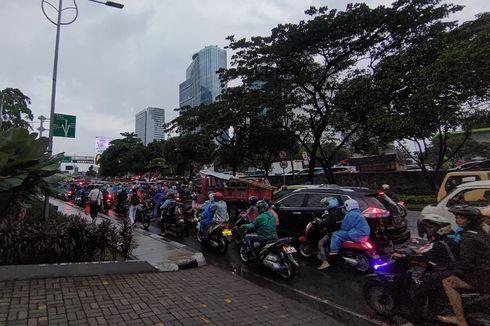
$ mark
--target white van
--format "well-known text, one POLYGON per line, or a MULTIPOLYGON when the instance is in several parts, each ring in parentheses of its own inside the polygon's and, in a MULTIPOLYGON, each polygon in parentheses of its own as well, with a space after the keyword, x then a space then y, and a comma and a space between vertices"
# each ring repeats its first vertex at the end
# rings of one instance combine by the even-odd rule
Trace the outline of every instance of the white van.
MULTIPOLYGON (((453 229, 457 227, 454 216, 449 210, 452 206, 466 204, 481 209, 487 218, 490 218, 490 216, 486 216, 488 209, 490 206, 490 180, 481 181, 469 182, 461 184, 455 188, 446 196, 436 204, 432 204, 427 206, 421 211, 421 215, 418 220, 418 227, 419 235, 421 236, 426 232, 420 226, 420 222, 425 215, 431 214, 435 214, 446 217, 451 221, 453 229)), ((489 232, 488 225, 485 225, 486 230, 489 232)))

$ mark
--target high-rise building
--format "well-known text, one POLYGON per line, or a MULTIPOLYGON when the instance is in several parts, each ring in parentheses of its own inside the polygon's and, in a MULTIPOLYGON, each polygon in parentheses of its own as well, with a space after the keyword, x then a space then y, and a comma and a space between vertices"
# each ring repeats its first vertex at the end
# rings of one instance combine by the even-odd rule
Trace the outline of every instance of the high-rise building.
POLYGON ((158 108, 154 108, 150 107, 137 113, 135 117, 135 132, 141 140, 144 145, 146 145, 156 140, 161 140, 165 139, 164 127, 165 121, 165 113, 164 109, 158 108))
POLYGON ((179 85, 179 103, 180 107, 188 106, 193 107, 203 104, 211 104, 221 92, 222 88, 217 71, 222 68, 227 68, 226 50, 222 49, 217 46, 207 46, 192 56, 192 62, 186 70, 186 80, 179 85))

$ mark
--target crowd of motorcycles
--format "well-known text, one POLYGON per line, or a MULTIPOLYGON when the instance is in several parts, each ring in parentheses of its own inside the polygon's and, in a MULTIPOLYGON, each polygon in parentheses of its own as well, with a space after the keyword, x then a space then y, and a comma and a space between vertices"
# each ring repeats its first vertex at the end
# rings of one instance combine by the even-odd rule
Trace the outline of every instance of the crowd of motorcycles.
MULTIPOLYGON (((211 247, 221 254, 225 254, 230 244, 234 244, 238 249, 240 259, 244 264, 255 263, 264 266, 285 280, 290 280, 295 277, 299 265, 295 257, 297 253, 305 259, 310 259, 318 254, 318 240, 323 236, 315 221, 309 222, 304 235, 297 239, 283 238, 260 245, 254 248, 258 255, 251 256, 245 241, 246 231, 240 226, 248 222, 245 212, 241 212, 232 227, 228 222, 217 225, 212 225, 204 237, 199 231, 199 225, 201 210, 194 199, 177 194, 175 211, 161 219, 162 212, 158 211, 157 218, 154 218, 154 204, 151 197, 143 197, 138 208, 135 221, 140 223, 144 229, 148 230, 152 222, 159 222, 163 232, 172 232, 176 237, 194 236, 201 245, 211 247), (292 245, 296 242, 298 250, 292 245)), ((363 290, 364 299, 370 308, 380 315, 390 318, 400 315, 410 316, 417 282, 413 275, 414 263, 409 260, 393 259, 389 254, 378 252, 376 246, 369 242, 361 244, 348 241, 343 243, 338 258, 358 271, 366 274, 363 290)), ((469 291, 462 294, 463 305, 473 325, 490 325, 490 315, 485 313, 490 302, 490 296, 469 291)), ((103 204, 100 211, 106 213, 113 209, 115 216, 128 217, 129 200, 119 203, 110 192, 103 190, 103 204)), ((443 293, 434 294, 433 302, 425 308, 425 314, 432 315, 449 307, 443 293)), ((67 191, 61 199, 72 202, 81 207, 86 207, 86 196, 67 191)), ((412 242, 411 246, 415 247, 421 244, 412 242)))

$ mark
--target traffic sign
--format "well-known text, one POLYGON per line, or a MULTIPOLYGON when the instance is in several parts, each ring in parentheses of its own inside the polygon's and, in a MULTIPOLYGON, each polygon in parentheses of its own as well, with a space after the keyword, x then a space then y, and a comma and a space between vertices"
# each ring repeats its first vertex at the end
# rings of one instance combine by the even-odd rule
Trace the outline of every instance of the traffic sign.
POLYGON ((281 150, 279 153, 279 157, 283 160, 287 158, 287 152, 285 150, 281 150))
POLYGON ((280 161, 280 166, 282 169, 286 169, 288 166, 288 162, 286 161, 280 161))
POLYGON ((76 116, 62 114, 58 114, 54 113, 53 130, 53 136, 62 137, 75 138, 76 120, 76 116))

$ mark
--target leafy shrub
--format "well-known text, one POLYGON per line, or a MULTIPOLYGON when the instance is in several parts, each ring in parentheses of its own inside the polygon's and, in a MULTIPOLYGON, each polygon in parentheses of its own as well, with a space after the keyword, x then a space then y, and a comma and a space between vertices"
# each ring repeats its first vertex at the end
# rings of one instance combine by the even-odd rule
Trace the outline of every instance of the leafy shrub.
POLYGON ((406 203, 407 204, 422 204, 429 205, 427 204, 437 203, 436 196, 432 195, 400 195, 400 199, 406 203))
POLYGON ((65 217, 65 221, 61 223, 54 220, 49 220, 45 222, 21 221, 10 219, 4 219, 0 221, 0 265, 15 264, 27 264, 98 261, 110 259, 116 260, 117 257, 128 258, 133 246, 132 239, 132 230, 128 225, 124 225, 119 229, 108 221, 97 224, 88 222, 75 216, 65 217))
POLYGON ((14 128, 0 131, 0 217, 10 217, 16 214, 20 206, 28 207, 28 203, 36 199, 41 195, 51 195, 57 193, 53 186, 62 178, 57 174, 63 153, 52 156, 46 153, 48 143, 48 139, 44 137, 37 138, 37 133, 29 133, 28 130, 20 128, 14 128))

